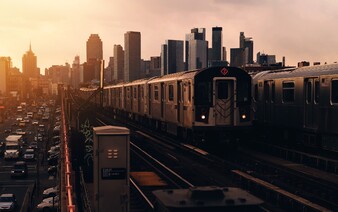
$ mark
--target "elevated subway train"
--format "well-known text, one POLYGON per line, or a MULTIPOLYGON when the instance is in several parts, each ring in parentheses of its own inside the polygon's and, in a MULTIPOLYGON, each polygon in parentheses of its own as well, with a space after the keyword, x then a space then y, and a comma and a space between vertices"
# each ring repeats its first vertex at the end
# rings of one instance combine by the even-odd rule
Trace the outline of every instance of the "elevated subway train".
POLYGON ((325 149, 332 151, 338 151, 338 68, 338 64, 332 64, 330 65, 324 65, 281 70, 279 71, 267 71, 261 72, 253 76, 252 84, 254 117, 254 123, 261 127, 269 137, 271 141, 276 140, 280 138, 284 141, 293 141, 308 145, 325 149))
MULTIPOLYGON (((240 137, 243 133, 240 129, 246 129, 251 126, 252 117, 251 110, 251 77, 242 69, 231 67, 214 67, 202 69, 182 72, 146 79, 142 79, 127 83, 105 86, 103 102, 104 106, 111 111, 113 116, 120 117, 124 117, 138 122, 150 128, 163 131, 194 144, 209 141, 223 141, 227 143, 234 141, 240 137)), ((91 89, 82 88, 81 91, 87 91, 89 96, 91 89)))

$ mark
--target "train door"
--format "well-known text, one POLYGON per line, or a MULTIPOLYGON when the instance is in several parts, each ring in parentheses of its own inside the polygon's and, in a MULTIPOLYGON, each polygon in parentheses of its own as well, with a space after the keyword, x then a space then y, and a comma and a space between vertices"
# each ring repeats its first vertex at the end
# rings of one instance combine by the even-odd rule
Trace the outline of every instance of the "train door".
POLYGON ((141 111, 141 105, 142 101, 141 94, 141 87, 139 84, 137 87, 137 100, 136 98, 137 106, 137 110, 139 114, 141 111))
POLYGON ((161 107, 161 118, 164 118, 165 100, 165 94, 164 96, 165 92, 165 87, 164 83, 161 83, 161 97, 160 99, 161 103, 160 101, 161 107))
POLYGON ((264 91, 263 95, 264 111, 264 121, 270 123, 273 121, 273 113, 275 94, 275 85, 274 81, 264 81, 264 91))
POLYGON ((152 115, 152 110, 151 112, 152 106, 152 95, 151 91, 152 93, 151 84, 148 84, 148 114, 151 115, 152 115))
POLYGON ((318 111, 319 95, 319 82, 318 78, 305 78, 304 81, 304 92, 305 90, 304 97, 304 124, 305 128, 309 128, 313 129, 316 128, 316 123, 317 117, 316 117, 318 113, 315 111, 318 111))
POLYGON ((236 100, 235 91, 236 79, 232 78, 215 78, 213 82, 213 84, 214 92, 213 90, 214 97, 215 123, 215 125, 233 125, 234 115, 235 102, 236 100))
POLYGON ((181 107, 182 101, 181 103, 182 95, 182 88, 181 90, 182 83, 183 82, 179 81, 177 83, 177 101, 176 99, 177 105, 177 120, 180 124, 181 120, 181 107))

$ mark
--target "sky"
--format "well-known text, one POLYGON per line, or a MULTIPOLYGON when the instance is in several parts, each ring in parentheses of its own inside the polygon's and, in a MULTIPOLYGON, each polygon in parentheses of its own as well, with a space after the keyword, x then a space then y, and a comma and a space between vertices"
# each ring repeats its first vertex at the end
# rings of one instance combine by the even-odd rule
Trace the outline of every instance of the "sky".
POLYGON ((72 64, 76 55, 80 55, 80 63, 86 62, 86 42, 91 34, 99 34, 103 44, 103 54, 106 65, 113 54, 113 47, 115 43, 124 46, 124 33, 128 31, 141 31, 141 58, 147 60, 152 56, 159 56, 162 44, 168 39, 185 40, 185 34, 189 33, 192 28, 206 28, 206 37, 211 48, 212 27, 223 27, 223 45, 227 48, 229 61, 230 48, 239 48, 239 32, 244 32, 246 37, 252 37, 254 44, 254 55, 259 52, 276 56, 277 62, 282 61, 282 57, 285 56, 287 65, 295 66, 300 61, 331 63, 338 61, 338 0, 190 0, 57 0, 1 0, 0 15, 0 56, 11 57, 13 66, 22 69, 22 57, 29 49, 30 43, 37 58, 37 63, 42 72, 53 65, 63 65, 67 62, 72 64))

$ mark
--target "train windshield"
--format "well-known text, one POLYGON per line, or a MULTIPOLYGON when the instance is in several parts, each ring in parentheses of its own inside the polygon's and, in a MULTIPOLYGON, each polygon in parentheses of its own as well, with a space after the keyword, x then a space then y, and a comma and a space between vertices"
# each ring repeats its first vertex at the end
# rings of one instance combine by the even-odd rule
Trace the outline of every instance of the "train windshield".
POLYGON ((250 94, 251 90, 250 85, 249 83, 237 83, 237 102, 241 104, 241 103, 245 104, 249 103, 250 105, 250 94))
POLYGON ((211 82, 202 82, 197 85, 197 90, 195 93, 195 104, 198 105, 211 105, 212 103, 212 86, 211 82))

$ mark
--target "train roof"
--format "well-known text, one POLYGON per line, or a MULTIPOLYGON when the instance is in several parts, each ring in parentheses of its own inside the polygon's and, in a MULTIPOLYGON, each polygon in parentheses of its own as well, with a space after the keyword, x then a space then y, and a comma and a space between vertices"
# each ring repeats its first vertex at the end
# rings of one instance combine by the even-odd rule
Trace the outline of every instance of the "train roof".
POLYGON ((309 66, 298 68, 284 69, 276 71, 277 70, 269 71, 264 71, 259 73, 254 76, 253 75, 253 80, 275 79, 281 78, 285 78, 306 77, 316 77, 324 75, 338 74, 338 64, 330 64, 328 65, 323 65, 309 66))
POLYGON ((174 73, 166 75, 161 76, 156 78, 149 81, 149 83, 154 83, 168 81, 180 79, 188 78, 195 75, 198 70, 188 70, 190 71, 186 71, 174 73))

